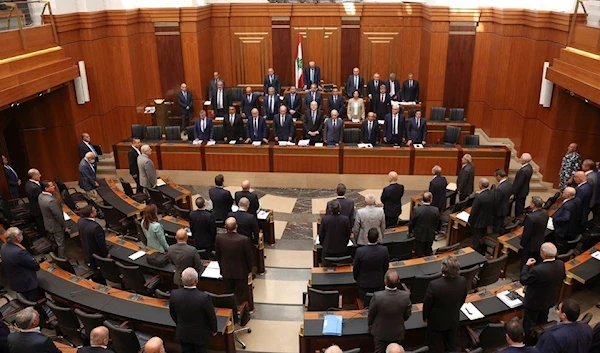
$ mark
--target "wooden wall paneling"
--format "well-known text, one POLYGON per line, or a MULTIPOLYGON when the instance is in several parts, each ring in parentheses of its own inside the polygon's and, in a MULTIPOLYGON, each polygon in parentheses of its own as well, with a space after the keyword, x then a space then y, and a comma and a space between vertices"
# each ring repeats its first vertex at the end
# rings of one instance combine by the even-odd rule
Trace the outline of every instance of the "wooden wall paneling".
MULTIPOLYGON (((421 85, 429 84, 429 75, 431 39, 431 30, 423 26, 421 29, 421 43, 420 47, 418 79, 421 83, 421 85)), ((420 91, 420 100, 425 103, 428 99, 428 91, 424 86, 420 91)), ((426 111, 423 112, 424 116, 428 117, 430 113, 431 106, 426 106, 426 111)), ((398 77, 401 83, 405 78, 398 77)), ((423 20, 424 24, 430 23, 427 21, 423 20)))
MULTIPOLYGON (((380 29, 377 31, 371 31, 371 28, 365 28, 361 29, 362 33, 362 44, 363 52, 361 63, 362 73, 367 81, 371 79, 374 73, 379 73, 382 80, 386 80, 390 72, 395 72, 399 65, 399 59, 401 51, 400 38, 400 27, 393 29, 380 29)), ((350 70, 347 74, 348 76, 353 72, 350 70)), ((397 78, 402 82, 402 76, 397 78)))
POLYGON ((263 80, 268 68, 272 66, 272 52, 271 27, 250 28, 244 27, 233 27, 230 36, 232 39, 232 52, 234 71, 235 82, 239 85, 258 85, 262 86, 263 80))
POLYGON ((238 83, 235 78, 233 67, 233 61, 237 60, 233 55, 231 45, 230 29, 231 25, 231 10, 232 4, 216 4, 211 6, 211 20, 210 24, 211 30, 211 37, 207 39, 212 42, 213 56, 213 64, 210 75, 210 79, 206 83, 208 84, 213 75, 211 74, 215 71, 219 72, 220 76, 226 83, 227 88, 237 86, 238 83))
POLYGON ((271 32, 272 34, 271 49, 273 61, 273 68, 275 72, 279 77, 282 86, 288 86, 295 85, 295 67, 294 62, 296 53, 296 49, 292 50, 289 44, 291 42, 295 44, 297 43, 297 38, 292 38, 292 32, 290 26, 290 18, 284 16, 282 17, 272 17, 272 27, 271 32), (294 59, 289 58, 294 57, 294 59))
MULTIPOLYGON (((179 29, 179 23, 169 23, 155 23, 155 32, 156 48, 158 56, 158 69, 160 77, 162 98, 172 102, 176 102, 180 84, 185 81, 183 56, 182 41, 179 29)), ((172 109, 172 115, 180 115, 178 104, 173 104, 172 109)))
POLYGON ((421 82, 421 91, 426 90, 427 92, 427 100, 425 104, 426 109, 432 106, 442 106, 444 99, 444 90, 446 75, 446 66, 448 47, 448 33, 446 28, 446 31, 433 31, 431 34, 431 39, 429 59, 429 64, 427 81, 425 82, 418 77, 414 77, 421 82))
POLYGON ((132 85, 134 88, 134 103, 138 105, 148 99, 162 98, 159 71, 157 46, 153 27, 151 23, 146 23, 144 32, 139 33, 128 37, 129 43, 132 74, 132 85))
MULTIPOLYGON (((201 59, 197 28, 196 23, 185 22, 180 24, 181 34, 182 57, 184 69, 184 81, 189 89, 192 93, 194 98, 195 107, 200 107, 203 94, 202 75, 200 71, 200 63, 201 59)), ((201 109, 197 108, 195 114, 201 109)))
POLYGON ((38 128, 22 130, 23 141, 27 147, 27 154, 29 162, 32 168, 37 168, 42 175, 42 179, 52 180, 57 177, 65 181, 77 180, 78 176, 78 170, 77 166, 79 161, 77 149, 77 145, 80 140, 76 136, 75 130, 73 126, 61 126, 59 127, 38 128), (52 148, 48 148, 48 143, 51 143, 52 148))
POLYGON ((198 50, 200 54, 200 59, 198 63, 200 67, 201 89, 201 97, 208 100, 208 90, 209 84, 213 76, 214 68, 213 53, 214 53, 212 37, 212 31, 209 20, 205 20, 200 23, 204 24, 203 28, 200 28, 197 34, 198 38, 198 50))
POLYGON ((475 28, 476 23, 459 23, 450 23, 450 28, 448 44, 448 54, 446 66, 446 73, 444 93, 444 106, 448 108, 467 108, 470 88, 473 65, 473 58, 475 42, 475 28))
POLYGON ((2 50, 0 53, 0 59, 7 58, 51 47, 58 45, 55 41, 52 26, 48 24, 42 26, 38 26, 27 28, 23 32, 25 43, 25 47, 23 47, 20 31, 16 30, 3 31, 0 35, 0 39, 3 44, 2 50))
MULTIPOLYGON (((361 26, 360 17, 343 17, 341 27, 341 43, 342 41, 341 52, 340 75, 341 81, 338 83, 343 86, 347 82, 343 81, 351 74, 354 67, 362 67, 364 71, 367 67, 361 64, 361 26)), ((362 73, 366 78, 367 72, 363 71, 362 73)))
POLYGON ((412 26, 408 27, 403 27, 400 29, 399 50, 396 55, 398 59, 398 65, 396 68, 392 68, 397 75, 397 79, 402 82, 406 79, 409 73, 413 73, 414 77, 420 80, 424 80, 420 75, 421 70, 420 67, 421 62, 420 58, 422 35, 422 28, 419 26, 412 26))

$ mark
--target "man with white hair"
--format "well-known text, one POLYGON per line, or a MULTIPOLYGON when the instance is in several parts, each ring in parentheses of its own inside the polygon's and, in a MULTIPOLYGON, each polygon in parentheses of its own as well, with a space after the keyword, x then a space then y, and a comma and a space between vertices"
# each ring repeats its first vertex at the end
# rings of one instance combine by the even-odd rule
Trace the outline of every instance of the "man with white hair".
POLYGON ((157 181, 157 176, 155 167, 153 162, 150 158, 151 153, 152 155, 152 150, 150 146, 146 144, 141 147, 141 154, 138 156, 137 161, 139 172, 140 183, 143 188, 155 188, 157 181))
POLYGON ((318 103, 314 101, 310 102, 309 109, 306 109, 303 121, 304 138, 310 140, 310 144, 313 145, 317 142, 319 142, 322 140, 321 133, 323 128, 324 118, 323 113, 318 107, 318 103))
POLYGON ((381 195, 381 203, 382 201, 385 215, 386 228, 395 227, 398 223, 398 219, 402 211, 402 199, 404 192, 404 186, 398 183, 398 174, 394 171, 389 171, 388 178, 389 185, 384 188, 381 195))
POLYGON ((515 203, 515 217, 519 217, 524 214, 525 202, 529 192, 529 186, 533 171, 532 167, 530 163, 532 159, 531 155, 528 153, 523 153, 520 158, 521 167, 517 172, 513 184, 513 195, 515 203))
POLYGON ((6 243, 0 248, 0 256, 2 260, 2 264, 8 280, 11 289, 22 295, 28 300, 36 302, 39 298, 38 283, 36 272, 40 269, 39 263, 27 252, 21 244, 23 239, 23 235, 20 229, 16 227, 10 227, 5 231, 6 243))
POLYGON ((403 115, 400 111, 400 107, 398 104, 394 104, 391 109, 391 113, 385 115, 384 120, 384 135, 383 139, 385 143, 389 144, 398 145, 406 141, 406 135, 405 120, 403 115))
POLYGON ((99 186, 98 182, 96 180, 96 170, 94 169, 94 165, 96 157, 92 152, 87 152, 81 160, 79 164, 79 182, 78 180, 79 187, 83 189, 86 193, 88 197, 95 201, 97 198, 97 193, 95 189, 99 186))
POLYGON ((166 353, 163 343, 163 340, 159 337, 154 336, 149 340, 148 340, 144 346, 144 353, 166 353))
POLYGON ((520 282, 527 287, 524 300, 524 315, 523 322, 525 334, 525 338, 524 342, 528 345, 532 345, 534 339, 531 335, 533 327, 547 322, 549 309, 557 304, 558 299, 557 296, 558 290, 565 276, 565 269, 563 261, 555 258, 557 254, 557 249, 555 245, 549 242, 541 244, 540 255, 542 262, 538 264, 535 259, 530 258, 522 269, 520 277, 520 282))
POLYGON ((554 231, 554 239, 559 250, 559 253, 566 249, 568 241, 574 239, 579 234, 580 224, 580 215, 581 201, 575 197, 577 191, 572 187, 566 187, 561 195, 564 199, 561 205, 552 216, 554 231))
POLYGON ((280 96, 275 91, 274 87, 269 87, 267 92, 268 94, 264 98, 264 105, 263 109, 264 113, 264 119, 269 120, 273 120, 280 110, 280 96))
POLYGON ((235 200, 236 206, 243 197, 249 199, 250 205, 247 211, 251 214, 256 216, 257 211, 260 209, 260 205, 258 197, 256 193, 251 191, 251 184, 249 180, 243 180, 241 184, 242 190, 235 192, 235 200))
POLYGON ((469 154, 464 154, 461 160, 462 166, 458 175, 456 183, 457 185, 457 190, 459 201, 463 201, 470 195, 473 193, 474 189, 475 165, 472 162, 472 156, 469 154))
POLYGON ((344 123, 339 117, 339 112, 335 109, 331 111, 331 117, 325 121, 324 136, 323 144, 330 145, 337 145, 343 142, 344 130, 344 123))
POLYGON ((296 132, 295 124, 293 120, 291 115, 287 113, 287 108, 284 104, 279 107, 279 113, 274 116, 273 128, 273 132, 274 138, 276 142, 290 142, 294 140, 296 132))
POLYGON ((359 245, 368 245, 368 233, 371 228, 378 229, 379 237, 378 241, 381 241, 385 228, 385 216, 383 208, 375 207, 376 200, 374 194, 366 194, 365 199, 366 207, 362 208, 357 211, 353 228, 353 232, 359 245))
POLYGON ((207 352, 207 346, 211 335, 217 335, 217 321, 211 297, 207 294, 197 289, 198 277, 197 271, 193 267, 188 267, 182 273, 181 277, 183 288, 174 290, 171 293, 169 301, 169 308, 171 317, 176 325, 176 339, 180 343, 183 353, 203 353, 207 352))
POLYGON ((27 307, 17 313, 15 320, 16 325, 20 328, 20 331, 16 331, 8 335, 8 349, 10 353, 62 353, 54 344, 51 338, 41 333, 39 325, 40 319, 39 313, 32 307, 27 307))
POLYGON ((392 343, 387 346, 385 353, 405 353, 405 352, 404 348, 400 345, 396 343, 392 343))
POLYGON ((42 191, 40 182, 41 180, 41 174, 38 169, 33 168, 28 171, 28 175, 29 179, 25 184, 25 189, 28 200, 29 205, 30 213, 34 220, 38 234, 43 238, 46 234, 43 219, 40 208, 38 202, 38 198, 42 191))

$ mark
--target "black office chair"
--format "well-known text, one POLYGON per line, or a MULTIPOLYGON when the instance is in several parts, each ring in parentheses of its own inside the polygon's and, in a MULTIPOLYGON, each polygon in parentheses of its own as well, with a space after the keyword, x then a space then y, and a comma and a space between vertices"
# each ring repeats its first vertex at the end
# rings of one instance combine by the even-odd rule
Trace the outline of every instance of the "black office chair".
POLYGON ((478 135, 465 135, 464 140, 464 145, 467 146, 479 146, 480 144, 480 136, 478 135))
POLYGON ((485 351, 489 350, 496 352, 496 349, 504 347, 507 345, 506 340, 506 336, 504 328, 504 323, 486 323, 474 326, 467 325, 465 327, 472 346, 481 348, 485 351))
MULTIPOLYGON (((241 87, 232 87, 231 90, 231 96, 232 102, 240 102, 242 101, 243 93, 243 88, 241 87)), ((276 94, 279 94, 279 92, 276 92, 276 94)))
POLYGON ((574 249, 570 249, 569 251, 563 254, 558 255, 556 258, 564 262, 568 262, 573 257, 574 253, 574 249))
MULTIPOLYGON (((66 190, 69 194, 74 203, 85 202, 87 201, 85 194, 78 191, 75 188, 71 187, 67 187, 57 176, 55 179, 55 185, 56 183, 58 189, 62 197, 62 192, 66 190)), ((74 212, 77 208, 72 208, 69 206, 74 212)))
POLYGON ((128 266, 116 261, 115 264, 121 274, 124 287, 127 290, 131 290, 139 294, 153 296, 156 288, 160 283, 160 279, 158 275, 152 276, 144 274, 140 266, 134 265, 128 266))
POLYGON ((489 285, 494 283, 498 281, 506 264, 508 257, 508 253, 496 259, 488 260, 482 267, 480 273, 476 276, 477 280, 476 287, 481 287, 489 285))
POLYGON ((31 301, 27 299, 20 293, 15 293, 16 300, 20 302, 24 307, 33 307, 37 311, 40 316, 40 326, 43 327, 54 329, 57 327, 57 322, 54 320, 54 316, 50 310, 45 304, 48 300, 44 297, 38 302, 31 301))
POLYGON ((74 265, 67 259, 61 258, 56 255, 52 252, 50 252, 50 256, 53 264, 55 264, 60 268, 68 272, 80 277, 88 279, 94 275, 93 271, 86 265, 77 263, 74 265))
POLYGON ((77 211, 77 207, 69 192, 67 190, 63 190, 59 192, 61 196, 63 201, 67 207, 75 212, 77 211))
POLYGON ((561 195, 560 192, 556 192, 553 196, 549 197, 544 203, 542 207, 543 208, 546 210, 550 209, 555 202, 559 199, 561 195))
POLYGON ((251 328, 245 327, 250 319, 250 315, 247 302, 243 302, 240 306, 237 305, 236 299, 234 294, 227 294, 217 295, 209 292, 205 292, 211 297, 214 307, 231 309, 233 313, 234 324, 237 324, 241 327, 233 331, 235 341, 239 343, 244 350, 246 347, 245 343, 237 336, 238 333, 245 332, 251 333, 251 328))
POLYGON ((160 299, 170 299, 170 293, 169 291, 165 292, 159 289, 155 289, 155 296, 160 299))
POLYGON ((142 192, 138 193, 134 193, 131 184, 127 181, 122 178, 118 178, 121 184, 126 195, 134 200, 139 203, 147 203, 148 201, 148 195, 142 192))
POLYGON ((323 260, 322 266, 325 267, 334 267, 345 266, 353 263, 353 257, 349 255, 345 255, 347 256, 335 257, 324 257, 323 260))
POLYGON ((213 125, 213 137, 215 141, 220 142, 224 141, 224 129, 223 125, 213 125))
POLYGON ((415 238, 411 237, 401 241, 396 241, 388 243, 383 243, 388 249, 390 261, 398 261, 405 260, 409 259, 413 257, 413 253, 412 253, 415 243, 415 238))
POLYGON ((582 244, 581 249, 580 247, 581 252, 584 252, 588 250, 594 246, 599 242, 600 242, 600 233, 590 233, 585 239, 582 244))
POLYGON ((580 233, 576 238, 567 242, 567 245, 565 250, 562 251, 565 251, 574 250, 581 241, 583 237, 582 233, 581 235, 580 233))
POLYGON ((176 216, 181 219, 188 221, 189 221, 190 211, 191 210, 187 209, 181 208, 176 205, 174 205, 173 208, 176 216))
POLYGON ((99 267, 102 277, 111 282, 117 285, 119 288, 123 288, 123 283, 122 278, 120 272, 113 259, 109 258, 105 258, 100 256, 96 254, 92 254, 95 260, 96 265, 99 267))
POLYGON ((173 245, 177 243, 177 241, 174 235, 169 234, 165 234, 165 239, 168 245, 173 245))
POLYGON ((433 251, 433 255, 435 255, 450 252, 454 251, 460 248, 461 246, 461 244, 460 243, 456 243, 452 245, 443 246, 438 248, 433 251))
POLYGON ((464 109, 462 108, 450 108, 449 113, 449 121, 454 121, 461 122, 466 121, 465 117, 464 116, 464 109))
POLYGON ((410 298, 412 303, 422 303, 424 300, 425 293, 430 282, 441 277, 441 272, 422 276, 417 276, 413 279, 412 284, 410 288, 410 298))
POLYGON ((150 196, 151 203, 156 205, 159 213, 163 215, 170 215, 174 206, 174 202, 170 199, 166 197, 157 189, 149 188, 145 188, 148 192, 150 196))
POLYGON ((593 314, 590 312, 587 313, 577 322, 582 323, 588 325, 589 325, 589 323, 592 319, 593 318, 593 314))
POLYGON ((460 133, 461 131, 459 127, 451 126, 446 126, 445 128, 445 132, 443 140, 444 145, 454 145, 458 143, 460 138, 460 133))
POLYGON ((326 311, 332 308, 341 308, 342 297, 337 290, 327 291, 318 290, 313 288, 308 288, 307 301, 307 311, 326 311))
POLYGON ((154 141, 160 140, 162 139, 162 135, 161 126, 147 126, 146 129, 146 136, 147 140, 154 141))
POLYGON ((215 258, 214 255, 214 251, 210 252, 210 253, 205 249, 197 249, 197 252, 202 260, 210 260, 215 258))
POLYGON ((480 269, 478 266, 474 266, 474 267, 462 270, 460 270, 459 274, 466 279, 468 292, 471 292, 473 289, 474 280, 476 276, 480 269))
POLYGON ((343 130, 343 139, 344 143, 359 143, 360 141, 360 129, 356 128, 348 128, 343 130))
POLYGON ((90 332, 95 328, 103 325, 103 323, 106 319, 103 314, 97 313, 90 314, 85 312, 78 308, 75 308, 73 312, 77 317, 82 324, 83 328, 82 334, 88 341, 90 337, 90 332))
POLYGON ((45 302, 53 313, 57 320, 57 327, 61 335, 74 345, 81 345, 85 344, 82 333, 83 329, 77 317, 69 307, 64 307, 50 301, 45 302))
POLYGON ((169 141, 181 141, 181 131, 179 126, 166 126, 165 129, 166 140, 169 141))
POLYGON ((445 107, 433 107, 431 108, 430 119, 428 120, 433 121, 445 121, 445 117, 446 109, 445 107))
POLYGON ((109 335, 111 339, 114 351, 117 353, 127 353, 140 352, 142 348, 151 337, 151 335, 118 326, 107 320, 104 320, 103 325, 109 329, 109 335))
POLYGON ((410 109, 408 110, 409 116, 409 118, 411 118, 415 116, 417 109, 410 109))
POLYGON ((144 140, 146 136, 146 126, 143 124, 132 124, 131 127, 131 132, 132 138, 136 138, 142 140, 144 140))
POLYGON ((191 126, 187 126, 186 129, 186 133, 188 136, 188 141, 192 141, 195 140, 195 134, 194 127, 193 125, 191 126))
POLYGON ((124 235, 128 233, 128 229, 132 222, 124 215, 112 206, 108 205, 97 204, 94 206, 98 206, 98 210, 102 211, 106 222, 106 228, 118 234, 124 235))

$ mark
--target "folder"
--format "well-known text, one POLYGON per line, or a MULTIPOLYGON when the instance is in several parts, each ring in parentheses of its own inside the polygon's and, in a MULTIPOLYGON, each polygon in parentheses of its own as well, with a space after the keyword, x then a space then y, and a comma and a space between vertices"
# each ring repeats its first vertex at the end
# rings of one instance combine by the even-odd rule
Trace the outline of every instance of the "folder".
POLYGON ((341 316, 337 315, 325 315, 324 318, 322 335, 327 336, 342 336, 342 323, 343 321, 341 316))

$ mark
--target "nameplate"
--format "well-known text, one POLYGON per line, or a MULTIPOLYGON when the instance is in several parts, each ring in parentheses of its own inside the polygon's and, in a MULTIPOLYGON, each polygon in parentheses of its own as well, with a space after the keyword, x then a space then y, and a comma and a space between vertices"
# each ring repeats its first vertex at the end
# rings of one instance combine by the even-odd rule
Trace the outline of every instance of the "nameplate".
POLYGON ((73 275, 69 277, 69 281, 77 283, 81 281, 81 278, 77 276, 73 275))
POLYGON ((571 265, 576 265, 580 264, 580 261, 576 259, 572 259, 569 263, 571 265))
POLYGON ((436 256, 427 256, 429 257, 424 257, 424 261, 430 261, 437 260, 436 256))
POLYGON ((398 267, 403 266, 406 264, 402 261, 395 261, 390 264, 394 267, 398 267))
POLYGON ((455 251, 454 252, 455 255, 460 255, 465 253, 463 249, 459 249, 455 251))
POLYGON ((110 291, 110 287, 104 285, 100 285, 95 289, 98 291, 106 293, 110 291))
POLYGON ((492 293, 486 290, 484 291, 480 293, 479 292, 479 297, 482 298, 484 298, 489 297, 493 295, 492 293))
POLYGON ((123 199, 127 199, 129 197, 126 195, 121 195, 122 200, 123 199))
POLYGON ((136 294, 132 294, 128 296, 127 299, 134 301, 141 301, 143 297, 139 295, 136 294))
POLYGON ((120 245, 126 244, 125 243, 125 241, 121 239, 119 239, 115 242, 120 245))
POLYGON ((132 205, 137 208, 138 207, 140 207, 140 204, 137 202, 133 202, 132 205))
POLYGON ((335 267, 327 267, 326 269, 325 267, 325 272, 336 272, 337 268, 335 267))
POLYGON ((521 286, 520 283, 516 282, 514 282, 513 284, 512 282, 511 288, 516 289, 514 288, 519 288, 521 286))
POLYGON ((57 269, 53 266, 48 266, 47 269, 47 271, 52 272, 54 272, 55 269, 57 269))

